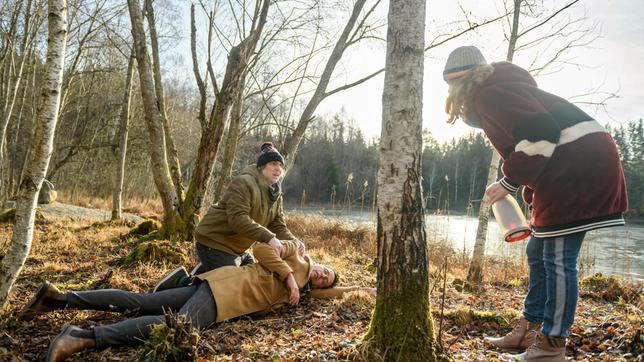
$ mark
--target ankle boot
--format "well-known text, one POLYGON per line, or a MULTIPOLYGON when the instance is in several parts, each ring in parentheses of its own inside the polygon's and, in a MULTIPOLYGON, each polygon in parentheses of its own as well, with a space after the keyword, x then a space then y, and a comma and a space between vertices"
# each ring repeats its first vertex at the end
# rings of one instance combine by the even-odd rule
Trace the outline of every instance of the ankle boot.
POLYGON ((504 336, 496 338, 494 337, 484 337, 485 341, 492 344, 497 347, 510 350, 524 350, 535 343, 537 331, 541 328, 541 323, 533 323, 522 317, 516 322, 515 328, 511 332, 504 336))
POLYGON ((565 350, 566 340, 565 338, 545 336, 541 333, 538 333, 534 344, 529 347, 525 352, 517 356, 520 361, 533 362, 565 362, 565 350))
POLYGON ((23 311, 19 314, 19 319, 26 321, 30 321, 37 315, 42 314, 59 309, 64 309, 67 303, 66 295, 58 290, 54 285, 46 281, 39 289, 34 298, 32 298, 23 311))
POLYGON ((81 335, 91 334, 92 330, 84 330, 76 326, 66 324, 62 327, 61 332, 50 344, 45 362, 58 362, 63 361, 80 351, 96 347, 95 338, 81 337, 81 335))

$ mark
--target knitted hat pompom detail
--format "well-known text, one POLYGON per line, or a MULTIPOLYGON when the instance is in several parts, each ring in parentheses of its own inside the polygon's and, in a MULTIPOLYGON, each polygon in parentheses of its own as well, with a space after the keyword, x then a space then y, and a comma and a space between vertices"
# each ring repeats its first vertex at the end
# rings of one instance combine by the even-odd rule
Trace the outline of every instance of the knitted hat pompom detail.
POLYGON ((268 141, 262 144, 260 148, 260 154, 257 161, 257 167, 260 167, 272 161, 280 161, 284 166, 285 162, 283 157, 275 147, 273 143, 268 141))

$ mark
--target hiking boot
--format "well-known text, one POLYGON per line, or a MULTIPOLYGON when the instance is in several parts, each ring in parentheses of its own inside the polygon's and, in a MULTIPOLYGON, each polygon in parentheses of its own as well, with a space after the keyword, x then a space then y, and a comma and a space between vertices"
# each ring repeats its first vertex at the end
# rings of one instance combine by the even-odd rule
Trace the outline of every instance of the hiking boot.
POLYGON ((59 362, 67 359, 77 352, 96 347, 95 338, 81 337, 83 334, 87 334, 88 331, 72 325, 67 324, 62 327, 61 332, 50 344, 46 358, 46 362, 59 362))
POLYGON ((536 340, 534 344, 529 347, 525 352, 517 356, 519 361, 532 362, 566 362, 565 353, 566 338, 545 336, 541 333, 537 333, 536 340))
POLYGON ((179 287, 188 286, 190 283, 192 278, 191 277, 183 266, 182 266, 175 269, 167 275, 160 281, 157 284, 153 290, 153 292, 158 292, 164 290, 171 289, 179 287))
POLYGON ((29 302, 25 308, 20 314, 18 318, 24 321, 31 321, 35 316, 59 309, 64 309, 67 304, 67 300, 66 295, 59 290, 52 284, 46 281, 40 288, 34 297, 29 302))
POLYGON ((533 323, 522 317, 520 317, 513 330, 505 336, 499 337, 485 337, 484 340, 489 343, 499 348, 510 350, 524 350, 534 344, 536 339, 536 335, 541 326, 541 323, 533 323))

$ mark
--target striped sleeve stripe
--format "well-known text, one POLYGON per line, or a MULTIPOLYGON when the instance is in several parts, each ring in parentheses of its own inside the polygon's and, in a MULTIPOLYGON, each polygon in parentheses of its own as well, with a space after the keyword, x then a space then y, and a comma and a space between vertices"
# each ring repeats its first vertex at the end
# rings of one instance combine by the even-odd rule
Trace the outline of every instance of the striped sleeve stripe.
POLYGON ((508 182, 506 178, 504 176, 499 182, 502 186, 512 193, 515 193, 518 189, 520 187, 516 186, 515 186, 508 182))
POLYGON ((565 229, 561 229, 553 231, 547 231, 541 232, 534 230, 532 234, 536 237, 543 238, 555 237, 585 231, 589 231, 594 229, 615 226, 621 226, 626 224, 623 218, 620 219, 616 219, 601 221, 593 223, 578 226, 565 229))
POLYGON ((561 131, 560 138, 558 144, 561 145, 573 142, 582 137, 589 134, 603 132, 603 133, 607 132, 605 128, 598 123, 598 122, 594 120, 589 121, 581 122, 565 129, 561 131))
POLYGON ((541 155, 549 158, 553 153, 557 144, 547 141, 543 140, 535 142, 531 142, 527 140, 521 140, 515 147, 515 152, 522 152, 529 156, 541 155))
POLYGON ((551 157, 555 149, 558 145, 562 145, 573 142, 584 136, 594 133, 607 132, 606 129, 594 120, 582 122, 562 130, 560 135, 559 140, 556 144, 545 140, 541 140, 533 142, 524 139, 517 143, 514 152, 522 152, 529 156, 533 156, 540 155, 546 157, 551 157))

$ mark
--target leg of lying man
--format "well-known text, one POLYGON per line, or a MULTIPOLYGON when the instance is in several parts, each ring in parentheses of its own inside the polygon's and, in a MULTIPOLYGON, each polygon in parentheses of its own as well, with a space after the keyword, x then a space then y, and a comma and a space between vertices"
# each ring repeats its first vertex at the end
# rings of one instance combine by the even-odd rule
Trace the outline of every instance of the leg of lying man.
MULTIPOLYGON (((140 344, 149 338, 150 331, 154 325, 164 323, 166 318, 162 315, 144 316, 130 319, 110 325, 102 326, 98 326, 94 328, 97 349, 103 349, 111 346, 130 345, 140 344)), ((209 327, 216 319, 216 308, 212 294, 208 283, 203 282, 198 285, 190 288, 196 288, 191 297, 178 309, 178 314, 186 315, 194 326, 201 329, 209 327)), ((150 294, 158 296, 164 292, 150 294)), ((178 288, 172 290, 183 289, 187 288, 178 288)), ((160 296, 165 299, 168 296, 160 296)))
POLYGON ((154 293, 137 293, 114 289, 95 290, 91 291, 69 292, 66 293, 68 308, 110 311, 118 312, 131 311, 137 311, 141 314, 146 315, 155 315, 162 314, 164 310, 178 311, 195 293, 198 286, 191 286, 187 287, 170 289, 154 293))

